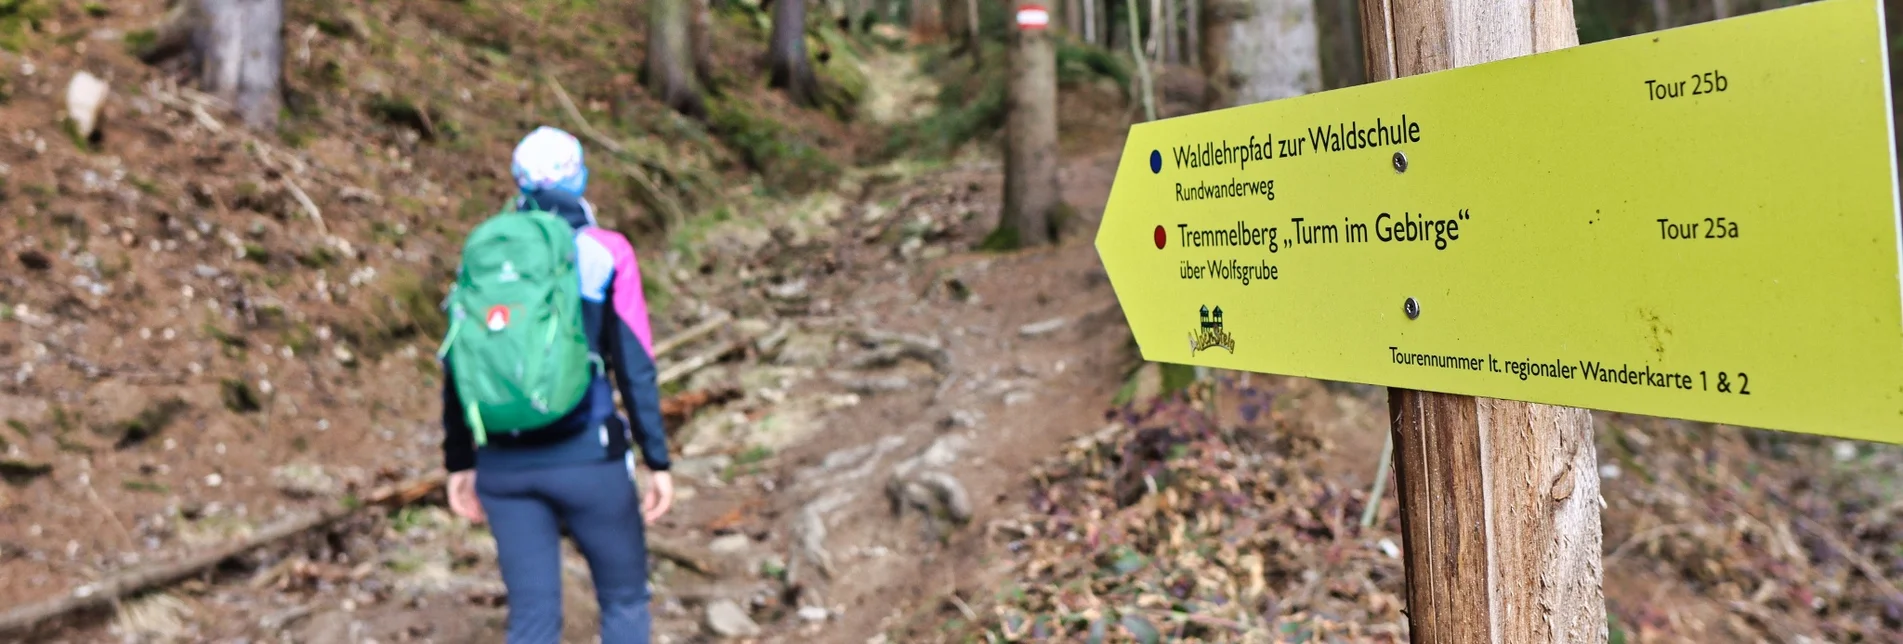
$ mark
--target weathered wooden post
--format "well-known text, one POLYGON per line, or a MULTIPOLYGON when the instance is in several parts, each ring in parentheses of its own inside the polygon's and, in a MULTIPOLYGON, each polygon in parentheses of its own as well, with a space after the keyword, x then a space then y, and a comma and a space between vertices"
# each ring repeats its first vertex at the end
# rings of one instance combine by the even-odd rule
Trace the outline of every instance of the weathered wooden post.
POLYGON ((1051 216, 1060 204, 1058 177, 1058 133, 1055 48, 1047 30, 1050 20, 1048 9, 1040 4, 1024 4, 1017 8, 1015 21, 1017 28, 1012 36, 1007 94, 1006 150, 1003 205, 1000 227, 1015 235, 1017 243, 1027 247, 1050 243, 1054 238, 1051 216))
POLYGON ((1145 360, 1388 386, 1404 538, 1412 640, 1422 642, 1604 642, 1607 636, 1601 572, 1598 473, 1589 408, 1903 444, 1903 242, 1882 4, 1877 0, 1828 0, 1578 47, 1567 0, 1363 0, 1370 84, 1132 126, 1095 242, 1145 360))
MULTIPOLYGON (((1582 409, 1392 388, 1388 397, 1394 444, 1393 457, 1406 560, 1408 617, 1414 642, 1605 642, 1607 629, 1602 584, 1599 480, 1591 415, 1582 409)), ((1570 0, 1526 0, 1504 4, 1482 0, 1362 0, 1363 40, 1368 79, 1376 82, 1578 45, 1570 0)), ((1405 180, 1406 146, 1394 156, 1397 180, 1405 180)))

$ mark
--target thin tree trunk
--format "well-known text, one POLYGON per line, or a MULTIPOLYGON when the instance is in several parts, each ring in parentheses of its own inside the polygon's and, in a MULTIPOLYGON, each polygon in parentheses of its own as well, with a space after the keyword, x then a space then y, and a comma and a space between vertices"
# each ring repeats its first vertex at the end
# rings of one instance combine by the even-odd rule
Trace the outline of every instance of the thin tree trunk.
POLYGON ((1082 2, 1078 0, 1064 0, 1064 23, 1067 33, 1072 35, 1081 36, 1082 32, 1082 2))
POLYGON ((967 0, 965 4, 966 14, 965 20, 967 45, 973 52, 974 60, 980 60, 982 56, 982 44, 980 30, 979 0, 967 0))
POLYGON ((203 90, 229 103, 249 127, 260 130, 275 129, 282 104, 283 0, 199 0, 202 18, 193 31, 193 49, 197 56, 203 90))
POLYGON ((1202 30, 1201 22, 1202 18, 1200 7, 1202 0, 1185 0, 1186 10, 1186 21, 1182 32, 1184 36, 1184 45, 1183 50, 1186 55, 1188 67, 1201 69, 1200 35, 1202 30))
POLYGON ((1149 60, 1155 62, 1161 60, 1162 49, 1159 39, 1162 22, 1162 0, 1148 0, 1149 12, 1144 49, 1149 60))
POLYGON ((767 55, 771 87, 784 89, 795 104, 809 107, 818 106, 818 85, 807 51, 804 26, 806 11, 805 0, 778 0, 774 2, 771 36, 767 55))
POLYGON ((1652 0, 1652 5, 1655 21, 1654 30, 1662 30, 1671 28, 1672 24, 1671 8, 1669 0, 1652 0))
POLYGON ((692 30, 690 34, 696 78, 702 87, 711 87, 714 81, 713 72, 711 9, 711 0, 690 0, 694 3, 693 8, 692 30))
MULTIPOLYGON (((690 30, 691 20, 688 3, 697 3, 703 0, 649 0, 648 44, 646 66, 647 84, 650 94, 678 112, 696 117, 704 115, 705 108, 694 73, 690 68, 690 63, 694 63, 690 30)), ((784 0, 792 3, 799 0, 784 0)))
POLYGON ((1096 6, 1097 0, 1081 0, 1082 28, 1081 34, 1084 41, 1089 44, 1094 45, 1099 44, 1097 38, 1097 27, 1096 6))
POLYGON ((1058 176, 1058 130, 1054 42, 1048 31, 1016 29, 1012 35, 1008 92, 1004 199, 1000 227, 1014 232, 1019 245, 1027 247, 1049 244, 1055 239, 1052 218, 1060 203, 1058 176))
POLYGON ((1721 20, 1730 17, 1732 12, 1730 0, 1712 0, 1713 15, 1715 20, 1721 20))
POLYGON ((1139 79, 1140 100, 1142 104, 1146 121, 1154 121, 1157 117, 1153 85, 1148 61, 1141 51, 1137 17, 1137 0, 1126 0, 1126 20, 1128 27, 1130 48, 1136 65, 1139 79))
POLYGON ((1161 24, 1163 51, 1160 58, 1164 65, 1174 65, 1180 63, 1178 24, 1177 12, 1179 8, 1175 0, 1159 0, 1163 17, 1161 24))

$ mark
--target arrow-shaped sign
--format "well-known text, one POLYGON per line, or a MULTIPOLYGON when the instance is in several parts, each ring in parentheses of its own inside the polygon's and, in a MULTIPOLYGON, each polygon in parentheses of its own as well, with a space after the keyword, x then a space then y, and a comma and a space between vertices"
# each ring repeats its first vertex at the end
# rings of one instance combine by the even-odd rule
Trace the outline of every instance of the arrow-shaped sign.
POLYGON ((1146 359, 1655 415, 1903 443, 1903 316, 1896 176, 1881 5, 1875 0, 1824 0, 1749 16, 1414 77, 1138 125, 1132 128, 1095 244, 1146 359))

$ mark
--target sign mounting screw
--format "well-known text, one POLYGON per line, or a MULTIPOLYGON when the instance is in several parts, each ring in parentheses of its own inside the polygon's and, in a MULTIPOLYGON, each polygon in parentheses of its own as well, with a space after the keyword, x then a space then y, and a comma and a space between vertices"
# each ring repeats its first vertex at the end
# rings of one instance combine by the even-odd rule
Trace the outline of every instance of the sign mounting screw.
POLYGON ((1410 320, 1418 318, 1421 312, 1419 304, 1416 299, 1412 297, 1407 297, 1404 303, 1403 309, 1405 314, 1410 320))
POLYGON ((1397 173, 1404 173, 1408 167, 1408 160, 1403 152, 1397 151, 1392 155, 1392 164, 1397 173))

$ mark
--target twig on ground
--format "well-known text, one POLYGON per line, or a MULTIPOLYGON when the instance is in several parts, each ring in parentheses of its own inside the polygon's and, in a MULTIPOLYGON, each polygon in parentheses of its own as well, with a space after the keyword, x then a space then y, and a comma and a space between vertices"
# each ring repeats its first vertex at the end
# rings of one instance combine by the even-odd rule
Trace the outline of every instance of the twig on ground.
POLYGON ((1386 440, 1381 454, 1375 479, 1368 496, 1366 507, 1360 521, 1360 528, 1364 531, 1371 527, 1374 521, 1383 497, 1390 466, 1393 447, 1393 436, 1390 431, 1386 436, 1386 440))
POLYGON ((1628 539, 1604 558, 1604 566, 1609 567, 1616 561, 1624 556, 1632 549, 1644 543, 1649 543, 1669 534, 1693 532, 1698 529, 1698 525, 1686 523, 1659 526, 1637 533, 1628 539))
POLYGON ((320 210, 305 192, 287 175, 283 179, 283 183, 294 198, 312 219, 321 235, 328 237, 329 233, 324 219, 320 210))

